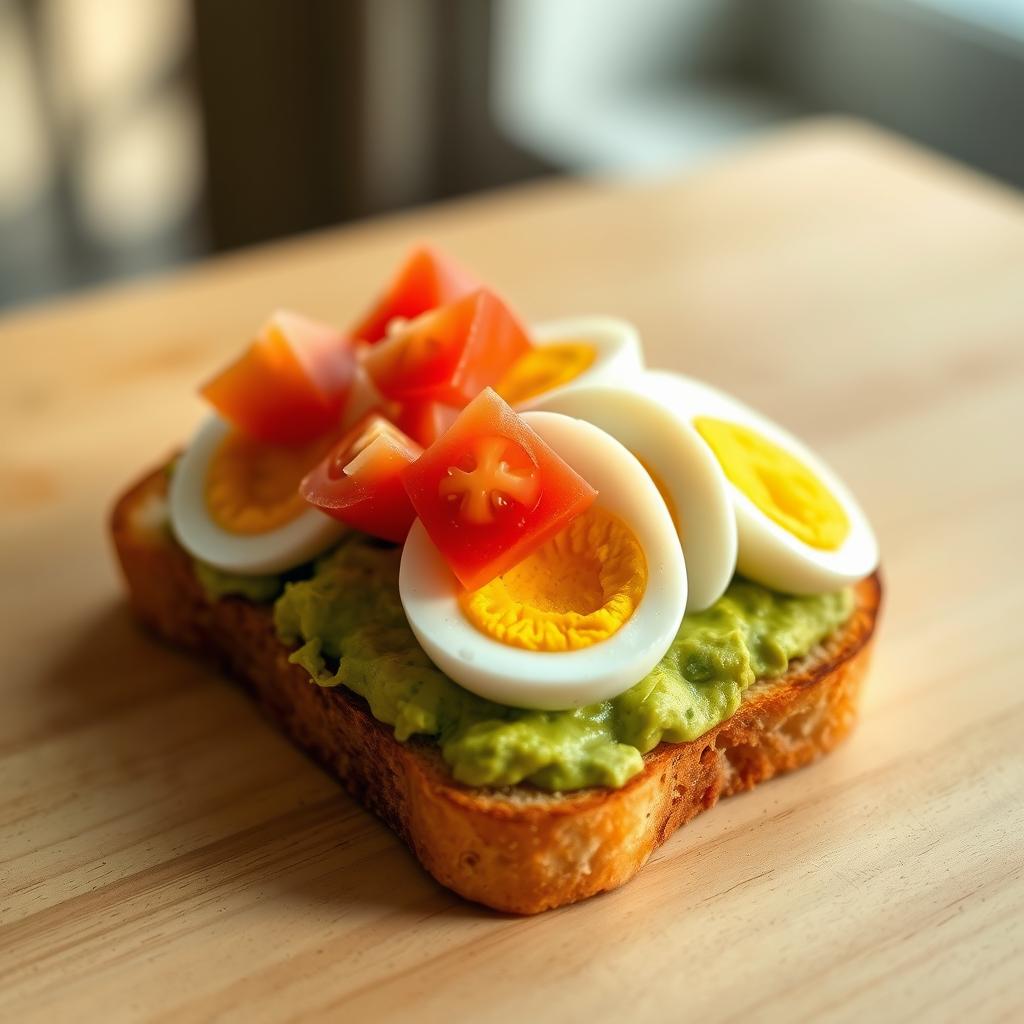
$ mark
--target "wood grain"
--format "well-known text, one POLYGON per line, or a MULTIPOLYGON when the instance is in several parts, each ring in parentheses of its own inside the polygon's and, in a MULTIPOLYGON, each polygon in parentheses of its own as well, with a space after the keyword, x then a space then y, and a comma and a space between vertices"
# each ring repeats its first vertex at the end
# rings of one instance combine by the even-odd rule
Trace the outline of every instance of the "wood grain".
POLYGON ((619 1018, 1009 1020, 1024 1014, 1024 701, 1018 660, 1024 619, 1024 458, 1024 203, 1004 190, 857 124, 825 121, 770 138, 693 177, 645 185, 547 184, 383 220, 205 264, 174 276, 27 312, 0 322, 6 372, 0 376, 0 499, 0 1018, 15 1020, 523 1019, 619 1018), (722 805, 673 837, 632 884, 608 896, 533 919, 506 918, 464 903, 431 883, 394 838, 266 726, 242 697, 207 670, 145 638, 127 617, 103 529, 109 500, 132 475, 186 436, 201 413, 193 385, 242 341, 274 303, 344 322, 356 311, 412 238, 431 237, 502 288, 532 318, 601 310, 636 320, 654 363, 678 367, 732 389, 795 428, 837 465, 866 504, 882 539, 890 597, 861 727, 850 743, 819 765, 722 805))

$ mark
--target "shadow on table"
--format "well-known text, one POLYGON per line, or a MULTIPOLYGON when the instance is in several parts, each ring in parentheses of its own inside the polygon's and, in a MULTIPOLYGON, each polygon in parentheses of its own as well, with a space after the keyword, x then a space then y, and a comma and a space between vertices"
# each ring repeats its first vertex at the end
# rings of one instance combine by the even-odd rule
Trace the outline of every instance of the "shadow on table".
POLYGON ((78 815, 81 831, 89 835, 87 848, 97 860, 125 867, 107 883, 120 901, 160 883, 178 899, 191 893, 245 903, 245 895, 293 909, 298 902, 324 918, 383 910, 419 919, 440 915, 491 920, 503 916, 460 899, 431 880, 400 841, 384 825, 353 802, 330 777, 305 758, 271 727, 242 693, 197 660, 173 650, 147 634, 123 604, 103 610, 68 646, 56 652, 46 678, 46 736, 66 736, 76 800, 86 803, 78 815))

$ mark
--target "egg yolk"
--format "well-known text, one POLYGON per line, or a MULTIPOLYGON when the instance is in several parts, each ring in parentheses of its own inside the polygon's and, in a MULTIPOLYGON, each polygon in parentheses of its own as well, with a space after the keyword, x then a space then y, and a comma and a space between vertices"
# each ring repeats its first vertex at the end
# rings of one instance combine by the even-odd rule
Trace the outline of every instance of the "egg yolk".
POLYGON ((239 535, 261 534, 282 527, 310 508, 298 494, 298 486, 304 475, 327 454, 335 438, 331 435, 298 445, 272 445, 252 440, 235 431, 224 438, 211 459, 207 471, 205 493, 207 508, 212 519, 224 530, 239 535))
POLYGON ((837 550, 849 534, 850 524, 843 506, 810 469, 790 453, 748 427, 709 417, 699 417, 694 420, 695 427, 714 452, 726 476, 764 515, 811 547, 826 550, 837 550))
POLYGON ((570 382, 590 368, 596 357, 596 351, 593 345, 585 342, 563 341, 534 348, 518 359, 506 373, 497 386, 496 391, 505 401, 512 405, 526 401, 570 382))
POLYGON ((510 571, 477 590, 465 593, 460 600, 465 615, 480 632, 504 644, 532 651, 558 652, 582 649, 612 637, 631 617, 646 590, 648 569, 644 552, 634 533, 621 519, 601 508, 594 506, 510 571))

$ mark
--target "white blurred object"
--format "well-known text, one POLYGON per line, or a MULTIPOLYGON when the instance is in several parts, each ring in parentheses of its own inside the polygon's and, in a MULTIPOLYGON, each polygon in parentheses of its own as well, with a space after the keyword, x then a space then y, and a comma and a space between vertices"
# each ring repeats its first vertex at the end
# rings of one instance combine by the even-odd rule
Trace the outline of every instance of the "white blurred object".
POLYGON ((79 201, 82 219, 89 233, 101 243, 112 247, 130 246, 171 230, 190 214, 200 187, 200 145, 194 109, 182 88, 167 89, 123 117, 98 120, 85 137, 74 175, 75 193, 79 201))
POLYGON ((188 6, 181 0, 48 0, 42 7, 42 25, 50 58, 49 65, 53 94, 64 117, 87 115, 101 108, 111 109, 129 103, 182 56, 189 40, 188 6))
POLYGON ((199 247, 198 206, 202 185, 202 153, 199 110, 194 102, 188 66, 192 32, 190 0, 0 0, 0 205, 0 305, 122 274, 133 274, 178 261, 199 247))
POLYGON ((768 92, 714 80, 715 70, 729 64, 741 47, 750 9, 734 0, 598 0, 500 0, 495 36, 495 115, 516 142, 553 163, 579 172, 647 174, 699 161, 741 137, 793 114, 795 109, 768 92))
POLYGON ((50 0, 43 8, 42 25, 48 51, 53 55, 47 67, 59 125, 79 140, 70 160, 71 187, 86 236, 114 251, 142 244, 172 233, 193 209, 201 184, 199 132, 195 110, 184 85, 171 77, 183 59, 189 40, 188 9, 184 0, 50 0))

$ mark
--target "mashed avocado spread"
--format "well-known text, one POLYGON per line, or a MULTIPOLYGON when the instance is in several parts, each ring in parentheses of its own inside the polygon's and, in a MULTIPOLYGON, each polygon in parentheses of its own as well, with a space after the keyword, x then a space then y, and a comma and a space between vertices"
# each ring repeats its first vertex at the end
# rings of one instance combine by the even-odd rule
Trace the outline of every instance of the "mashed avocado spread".
POLYGON ((211 601, 230 596, 238 596, 243 597, 255 603, 264 603, 274 600, 280 593, 284 585, 282 577, 275 575, 241 575, 223 571, 197 559, 193 559, 193 566, 196 576, 206 595, 211 601))
POLYGON ((301 644, 291 657, 322 686, 343 685, 366 699, 375 718, 393 727, 398 740, 417 735, 435 737, 456 779, 474 786, 507 786, 526 781, 544 790, 571 790, 591 786, 620 786, 642 769, 642 755, 662 741, 679 742, 693 740, 734 713, 744 690, 756 680, 784 674, 790 659, 802 656, 849 618, 854 605, 850 590, 816 597, 788 597, 738 578, 711 609, 687 616, 664 659, 649 675, 615 699, 573 711, 547 712, 525 711, 487 702, 460 687, 433 666, 411 633, 401 606, 398 588, 400 550, 354 535, 317 562, 310 578, 287 583, 274 608, 277 633, 286 644, 301 644))

